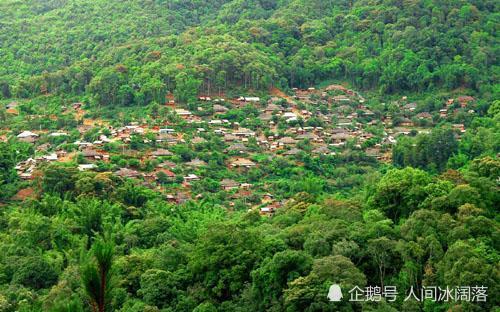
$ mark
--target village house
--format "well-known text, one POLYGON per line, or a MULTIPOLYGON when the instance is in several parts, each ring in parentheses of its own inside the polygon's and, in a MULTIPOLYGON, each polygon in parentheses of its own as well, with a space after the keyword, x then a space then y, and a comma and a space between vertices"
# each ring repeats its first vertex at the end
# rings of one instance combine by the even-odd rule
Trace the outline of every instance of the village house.
POLYGON ((265 122, 272 122, 273 116, 273 115, 269 113, 264 112, 260 114, 258 118, 262 121, 265 122))
POLYGON ((382 156, 382 154, 380 150, 380 148, 374 147, 370 148, 368 148, 365 150, 365 154, 369 157, 373 157, 377 159, 378 160, 380 160, 382 156))
POLYGON ((157 165, 157 167, 164 168, 168 168, 173 169, 177 167, 176 163, 175 163, 171 161, 163 161, 163 162, 157 165))
POLYGON ((233 132, 234 135, 240 137, 250 137, 255 136, 255 132, 251 130, 244 128, 240 128, 234 131, 233 132))
POLYGON ((104 144, 104 142, 100 140, 97 140, 92 142, 94 146, 98 146, 97 147, 105 145, 104 144))
POLYGON ((344 95, 337 95, 332 97, 332 100, 337 103, 343 103, 350 102, 351 100, 351 99, 344 95))
POLYGON ((142 174, 135 170, 127 168, 120 168, 118 171, 114 172, 115 175, 123 178, 137 178, 141 176, 141 175, 142 174))
POLYGON ((193 114, 189 111, 184 109, 176 109, 174 110, 177 115, 184 119, 189 119, 192 115, 193 114))
POLYGON ((199 167, 206 166, 207 164, 206 162, 197 158, 194 159, 189 162, 186 162, 185 164, 186 166, 195 167, 199 167))
POLYGON ((392 145, 396 143, 398 141, 392 136, 387 136, 383 138, 381 142, 382 145, 392 145))
POLYGON ((94 143, 92 143, 78 140, 74 142, 73 143, 73 144, 78 146, 78 149, 82 150, 83 149, 88 148, 94 145, 92 144, 94 143))
POLYGON ((190 117, 185 119, 189 124, 200 124, 204 122, 202 118, 198 116, 192 115, 190 117))
POLYGON ((79 125, 78 124, 77 129, 81 135, 84 135, 86 133, 91 129, 93 128, 91 127, 93 126, 87 125, 81 124, 83 125, 79 125))
POLYGON ((375 113, 368 109, 365 108, 361 110, 363 114, 363 116, 368 117, 372 117, 376 114, 375 113))
POLYGON ((19 177, 24 180, 28 180, 33 178, 33 174, 36 169, 37 162, 36 160, 32 158, 28 158, 27 160, 19 162, 14 168, 16 171, 19 177))
POLYGON ((251 168, 256 166, 256 164, 252 161, 248 159, 244 158, 237 158, 233 160, 232 160, 230 164, 231 167, 236 168, 251 168))
POLYGON ((411 129, 405 128, 399 128, 397 132, 394 134, 399 135, 409 135, 411 133, 411 129))
POLYGON ((15 115, 18 114, 18 103, 14 101, 9 103, 5 106, 6 112, 7 113, 15 115))
POLYGON ((103 142, 104 143, 109 143, 114 141, 110 139, 105 135, 100 135, 99 138, 99 140, 103 142))
POLYGON ((175 133, 175 129, 169 128, 161 128, 163 129, 159 129, 158 132, 160 134, 173 134, 175 133))
POLYGON ((298 141, 290 137, 284 137, 278 140, 279 146, 287 146, 294 145, 298 143, 298 141))
POLYGON ((229 109, 227 107, 217 104, 216 103, 213 107, 214 112, 217 113, 224 113, 228 111, 229 109))
MULTIPOLYGON (((175 197, 175 203, 180 204, 182 204, 188 201, 191 197, 189 193, 185 193, 179 192, 177 193, 176 193, 174 197, 175 197)), ((190 184, 186 185, 189 186, 189 185, 190 184)))
POLYGON ((409 103, 403 106, 403 109, 406 111, 411 112, 415 111, 417 107, 417 103, 411 102, 413 103, 409 103))
POLYGON ((249 150, 248 149, 244 144, 240 143, 235 143, 231 145, 224 151, 228 152, 232 152, 245 153, 249 150))
POLYGON ((39 135, 30 131, 24 131, 17 135, 18 140, 24 142, 29 143, 33 143, 37 141, 39 137, 39 135))
POLYGON ((295 91, 294 99, 296 99, 302 101, 308 101, 312 93, 310 90, 302 90, 295 88, 291 89, 294 91, 295 91))
POLYGON ((313 154, 320 155, 334 155, 336 154, 328 149, 328 147, 323 145, 318 147, 313 150, 312 151, 313 154))
POLYGON ((167 99, 165 103, 165 106, 172 108, 174 108, 176 103, 175 104, 175 100, 171 99, 169 100, 167 99))
POLYGON ((184 182, 185 186, 189 186, 191 182, 198 181, 201 179, 196 175, 194 174, 188 174, 188 175, 183 177, 184 182))
POLYGON ((106 161, 109 160, 109 154, 104 153, 91 148, 87 148, 83 150, 82 151, 81 153, 84 158, 91 161, 100 160, 106 161))
POLYGON ((241 139, 235 135, 231 134, 225 134, 224 137, 224 141, 227 142, 239 141, 241 139))
POLYGON ((415 116, 420 120, 428 120, 432 119, 432 115, 430 113, 426 112, 422 112, 420 113, 419 113, 415 116))
POLYGON ((266 206, 267 207, 261 207, 259 210, 259 214, 262 216, 270 216, 274 215, 274 208, 266 206))
POLYGON ((124 127, 124 132, 132 134, 143 134, 144 132, 144 128, 143 128, 138 125, 132 125, 132 124, 124 127))
POLYGON ((310 140, 310 141, 318 143, 323 142, 323 140, 317 135, 313 133, 304 133, 297 136, 296 139, 301 140, 310 140))
POLYGON ((300 113, 301 117, 305 119, 307 119, 311 117, 312 115, 312 113, 310 111, 306 110, 301 110, 300 113))
POLYGON ((454 124, 452 125, 453 129, 457 130, 462 133, 465 133, 466 131, 464 124, 454 124))
POLYGON ((92 170, 98 167, 94 164, 79 164, 77 168, 78 168, 79 171, 87 171, 92 170))
POLYGON ((276 113, 281 114, 283 111, 282 107, 279 106, 275 104, 270 104, 266 106, 263 111, 264 113, 271 114, 276 113))
POLYGON ((227 129, 223 128, 218 128, 220 129, 214 129, 214 134, 218 135, 222 135, 221 136, 226 134, 227 133, 227 129))
POLYGON ((242 102, 251 102, 255 103, 260 102, 260 98, 258 97, 242 97, 242 96, 238 98, 237 101, 242 102))
POLYGON ((265 193, 263 196, 262 194, 261 203, 263 203, 263 204, 272 202, 274 200, 274 196, 270 193, 265 193))
POLYGON ((297 121, 298 119, 297 115, 295 113, 291 112, 286 112, 281 116, 286 120, 287 124, 288 122, 297 121))
POLYGON ((165 198, 167 202, 172 203, 177 203, 176 198, 173 194, 167 194, 163 197, 165 198))
POLYGON ((327 91, 336 91, 345 92, 343 93, 347 92, 347 88, 343 87, 345 86, 339 85, 331 85, 327 86, 324 90, 327 91))
POLYGON ((358 133, 356 133, 356 137, 358 138, 363 142, 368 140, 374 138, 374 135, 371 133, 362 131, 358 131, 358 133))
POLYGON ((52 153, 48 155, 44 155, 43 158, 42 156, 43 160, 51 162, 49 161, 57 161, 58 159, 58 155, 56 153, 52 153))
POLYGON ((45 152, 51 148, 51 144, 49 143, 45 143, 43 144, 42 144, 36 147, 36 151, 41 152, 45 152))
POLYGON ((337 122, 337 126, 341 127, 345 127, 352 126, 352 117, 348 117, 344 118, 339 118, 337 122))
POLYGON ((167 178, 171 180, 175 179, 176 176, 175 173, 165 168, 157 168, 152 172, 144 175, 144 176, 146 179, 151 180, 158 181, 160 176, 163 175, 167 177, 167 178))
POLYGON ((414 125, 412 121, 408 118, 402 118, 400 122, 399 121, 399 126, 408 127, 412 127, 414 125))
POLYGON ((448 109, 446 108, 442 108, 444 109, 440 109, 439 112, 441 118, 446 118, 448 113, 448 109))
POLYGON ((175 155, 171 152, 165 149, 158 149, 154 151, 151 154, 153 158, 164 157, 172 156, 175 155))
POLYGON ((262 216, 266 216, 270 217, 274 215, 276 210, 281 207, 281 204, 278 202, 274 202, 269 204, 264 207, 261 207, 259 210, 259 214, 262 216))
POLYGON ((211 120, 207 123, 210 125, 222 125, 223 123, 223 121, 219 119, 215 119, 211 120))
POLYGON ((474 97, 470 96, 459 96, 457 99, 461 107, 462 108, 466 108, 469 103, 475 101, 474 97))
POLYGON ((333 133, 330 137, 331 143, 332 141, 332 146, 344 146, 347 141, 348 140, 352 138, 353 137, 349 134, 345 132, 341 132, 339 133, 333 133))
POLYGON ((221 188, 226 191, 230 190, 237 189, 240 187, 240 183, 230 179, 223 179, 220 183, 221 188))
POLYGON ((11 109, 16 109, 18 107, 18 103, 14 101, 9 103, 4 107, 8 110, 11 109))
POLYGON ((159 133, 157 136, 156 142, 161 143, 165 143, 169 145, 174 145, 178 143, 179 141, 179 139, 175 136, 174 135, 165 133, 161 134, 159 133))
POLYGON ((65 150, 61 149, 57 149, 59 150, 55 150, 57 151, 55 152, 58 157, 58 158, 62 158, 66 157, 68 153, 65 150))
POLYGON ((48 136, 51 137, 58 137, 67 136, 69 135, 65 132, 51 132, 53 133, 49 133, 48 136))

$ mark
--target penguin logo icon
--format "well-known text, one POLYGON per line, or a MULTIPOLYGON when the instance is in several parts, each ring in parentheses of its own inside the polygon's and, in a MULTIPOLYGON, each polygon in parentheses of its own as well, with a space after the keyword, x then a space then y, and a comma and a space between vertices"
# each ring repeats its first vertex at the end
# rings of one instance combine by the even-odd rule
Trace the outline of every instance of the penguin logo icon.
POLYGON ((328 301, 336 302, 341 301, 341 300, 343 296, 341 290, 340 285, 336 284, 334 284, 330 286, 327 298, 330 300, 328 301))

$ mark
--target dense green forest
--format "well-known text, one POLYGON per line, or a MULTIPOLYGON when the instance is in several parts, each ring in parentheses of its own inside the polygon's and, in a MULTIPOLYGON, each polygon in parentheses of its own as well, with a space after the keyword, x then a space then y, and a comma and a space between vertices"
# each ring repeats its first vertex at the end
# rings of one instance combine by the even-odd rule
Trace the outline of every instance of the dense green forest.
POLYGON ((59 1, 16 1, 4 0, 0 5, 1 34, 0 75, 3 96, 29 97, 47 93, 81 94, 90 91, 101 104, 143 104, 153 100, 162 101, 161 93, 185 88, 187 74, 201 93, 215 93, 236 86, 263 90, 272 85, 283 87, 306 87, 325 80, 347 80, 359 88, 374 88, 382 92, 425 91, 437 88, 469 88, 484 95, 490 95, 499 91, 492 85, 498 74, 497 54, 498 1, 357 1, 347 0, 311 1, 293 0, 247 1, 89 1, 83 0, 59 1))
POLYGON ((492 0, 190 0, 0 0, 0 312, 107 312, 358 311, 498 311, 500 307, 500 219, 500 108, 498 76, 500 2, 492 0), (435 287, 487 287, 487 300, 405 300, 410 288, 435 287), (355 288, 395 286, 398 298, 351 302, 347 291, 355 288), (327 297, 330 285, 341 284, 344 299, 331 303, 327 297), (243 95, 259 95, 259 100, 245 106, 233 99, 243 95), (39 161, 56 150, 64 161, 39 161), (294 145, 274 148, 267 146, 287 138, 294 145), (199 96, 226 97, 215 105, 199 96), (320 93, 333 83, 338 83, 336 90, 320 93), (84 144, 95 144, 94 156, 84 144), (176 112, 167 102, 175 102, 176 112))

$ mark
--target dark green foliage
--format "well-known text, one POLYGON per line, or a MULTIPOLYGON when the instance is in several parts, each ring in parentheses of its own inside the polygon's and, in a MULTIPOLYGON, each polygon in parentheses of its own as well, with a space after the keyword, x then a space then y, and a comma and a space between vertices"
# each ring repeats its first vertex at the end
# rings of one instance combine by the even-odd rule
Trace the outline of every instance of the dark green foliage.
POLYGON ((23 285, 27 287, 32 288, 36 290, 50 287, 56 283, 58 278, 58 273, 54 267, 46 260, 40 256, 33 256, 22 259, 21 263, 18 263, 12 279, 14 283, 23 285))
POLYGON ((496 66, 495 33, 495 2, 491 0, 467 4, 462 2, 438 3, 416 1, 404 6, 394 2, 343 1, 339 2, 309 1, 238 1, 214 0, 191 3, 153 1, 146 4, 138 0, 116 1, 97 1, 72 0, 63 2, 53 2, 50 9, 37 10, 32 7, 40 5, 8 1, 1 5, 2 19, 9 20, 0 38, 6 44, 0 55, 3 68, 0 72, 0 94, 7 99, 13 93, 20 98, 49 93, 89 93, 98 105, 144 105, 153 102, 162 103, 167 90, 173 92, 181 103, 192 99, 198 90, 204 93, 216 93, 238 86, 255 89, 265 89, 270 86, 282 85, 306 87, 328 79, 347 80, 359 88, 378 89, 384 92, 414 91, 438 88, 453 89, 463 87, 487 93, 492 92, 496 66), (63 35, 68 28, 72 30, 71 37, 63 35), (56 49, 43 48, 55 43, 56 49))
MULTIPOLYGON (((61 199, 57 196, 47 196, 30 211, 9 211, 1 217, 4 255, 0 256, 0 283, 18 286, 0 291, 12 306, 20 306, 24 288, 41 292, 49 290, 56 300, 53 304, 43 299, 30 299, 29 306, 43 305, 57 311, 79 311, 80 305, 98 311, 129 309, 142 311, 145 307, 178 311, 211 310, 215 307, 261 311, 274 308, 279 311, 334 310, 326 295, 331 283, 340 283, 343 290, 366 285, 397 285, 400 290, 419 285, 445 285, 480 284, 490 287, 490 292, 497 292, 498 224, 492 217, 496 212, 487 182, 497 173, 497 160, 487 157, 473 162, 463 175, 449 170, 438 177, 417 169, 408 168, 390 170, 381 177, 367 180, 366 201, 339 199, 300 193, 295 196, 270 219, 260 217, 257 213, 235 212, 229 213, 217 204, 192 202, 177 206, 167 204, 145 193, 147 200, 136 212, 123 209, 124 199, 119 191, 107 195, 110 201, 80 195, 77 199, 61 199), (98 237, 108 229, 113 229, 114 248, 98 237), (86 259, 79 256, 78 250, 86 250, 86 240, 94 241, 86 259), (79 263, 81 268, 75 276, 71 275, 72 263, 79 263), (33 255, 31 249, 41 248, 40 254, 33 255), (68 261, 61 261, 64 254, 68 261)), ((486 304, 470 304, 475 309, 491 309, 498 301, 492 297, 486 304)), ((398 302, 382 307, 384 311, 401 310, 404 304, 398 302)), ((356 308, 346 300, 334 306, 347 310, 356 308)), ((440 307, 447 307, 442 303, 435 303, 440 307)))
POLYGON ((245 280, 249 279, 251 270, 254 268, 261 255, 255 251, 259 249, 258 238, 256 234, 247 230, 238 228, 238 226, 229 224, 227 225, 221 224, 217 226, 212 226, 194 248, 189 265, 190 269, 193 273, 194 280, 203 283, 206 292, 201 295, 211 297, 221 302, 226 300, 241 293, 244 288, 245 280))
POLYGON ((409 216, 412 212, 418 208, 418 204, 425 199, 426 195, 424 187, 431 182, 431 178, 427 173, 418 169, 407 168, 400 170, 391 170, 383 177, 371 199, 375 207, 379 208, 394 220, 409 216))
POLYGON ((51 164, 45 169, 42 183, 42 187, 44 192, 57 194, 62 197, 66 196, 70 194, 74 191, 75 185, 75 176, 78 171, 73 167, 69 167, 59 164, 51 164))
POLYGON ((283 290, 287 288, 287 284, 297 278, 308 274, 312 265, 312 260, 310 256, 301 251, 289 250, 277 253, 271 259, 267 259, 262 267, 252 273, 254 298, 255 302, 259 304, 259 309, 264 309, 279 305, 282 300, 283 290))
POLYGON ((81 270, 82 282, 86 293, 89 299, 91 308, 95 312, 102 312, 111 311, 110 305, 111 303, 111 292, 114 286, 113 274, 114 274, 112 266, 113 264, 113 248, 112 244, 99 239, 94 242, 90 251, 91 257, 81 270))
POLYGON ((432 131, 430 135, 425 134, 421 134, 414 138, 409 137, 399 140, 393 151, 393 160, 395 165, 402 167, 409 166, 417 168, 440 171, 445 169, 449 158, 458 151, 458 145, 454 132, 450 129, 445 129, 437 128, 432 131))
POLYGON ((174 302, 178 294, 178 290, 176 288, 176 275, 168 271, 156 270, 147 270, 141 277, 141 287, 138 293, 146 303, 160 308, 167 307, 174 302))
POLYGON ((16 172, 14 168, 18 162, 27 158, 33 154, 33 147, 26 143, 20 142, 0 142, 0 200, 6 199, 13 195, 13 190, 14 192, 17 180, 17 176, 16 172))

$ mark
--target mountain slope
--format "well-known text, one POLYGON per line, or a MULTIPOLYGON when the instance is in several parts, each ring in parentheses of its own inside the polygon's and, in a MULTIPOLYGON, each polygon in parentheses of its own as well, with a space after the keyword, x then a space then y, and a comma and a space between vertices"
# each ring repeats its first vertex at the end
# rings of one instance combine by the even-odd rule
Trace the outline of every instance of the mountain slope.
MULTIPOLYGON (((438 88, 448 89, 469 88, 484 95, 496 92, 493 86, 498 77, 498 39, 496 33, 498 26, 498 3, 494 1, 302 1, 258 1, 246 0, 224 1, 93 1, 83 0, 22 2, 9 0, 1 4, 0 60, 4 65, 0 70, 0 80, 9 85, 16 96, 29 97, 48 92, 84 92, 91 79, 98 76, 103 67, 132 63, 134 68, 128 68, 129 77, 122 81, 122 85, 147 84, 149 78, 135 79, 136 74, 157 67, 154 71, 162 92, 175 90, 175 76, 183 72, 204 82, 203 92, 211 91, 208 85, 229 88, 239 86, 264 89, 272 85, 305 87, 326 80, 347 80, 358 88, 379 89, 384 92, 419 91, 438 88), (66 71, 80 72, 82 61, 88 65, 87 79, 82 81, 66 71), (244 46, 243 50, 231 55, 228 51, 237 46, 244 46), (219 53, 220 46, 229 54, 219 53), (143 56, 155 52, 154 58, 143 56), (78 83, 78 88, 67 87, 78 83), (239 56, 248 61, 239 61, 239 56)), ((138 87, 133 87, 134 92, 140 92, 138 87)))

